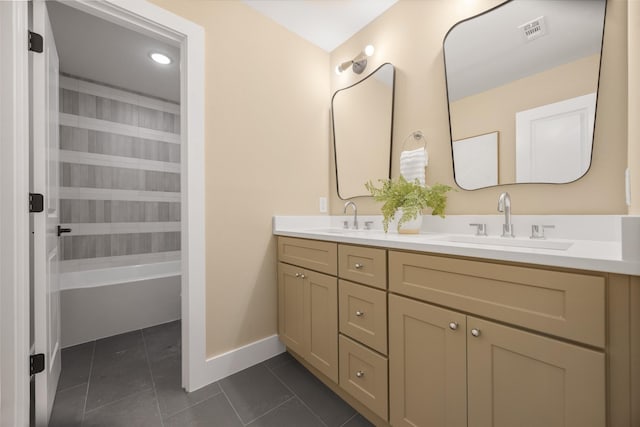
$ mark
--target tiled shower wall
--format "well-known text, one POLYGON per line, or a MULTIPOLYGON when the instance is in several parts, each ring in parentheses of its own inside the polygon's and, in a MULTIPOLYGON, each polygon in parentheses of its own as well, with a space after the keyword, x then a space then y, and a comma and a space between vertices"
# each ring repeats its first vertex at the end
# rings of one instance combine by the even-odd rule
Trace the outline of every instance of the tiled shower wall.
POLYGON ((67 77, 61 75, 60 104, 60 123, 61 196, 60 207, 61 223, 74 231, 61 239, 61 260, 71 268, 69 261, 79 268, 88 263, 82 261, 96 258, 138 256, 130 258, 132 264, 143 262, 145 254, 180 251, 180 172, 179 107, 174 104, 67 77))
POLYGON ((73 230, 60 239, 61 262, 60 269, 62 340, 63 347, 175 320, 180 318, 180 268, 181 172, 180 118, 178 105, 67 76, 60 76, 60 224, 73 230))

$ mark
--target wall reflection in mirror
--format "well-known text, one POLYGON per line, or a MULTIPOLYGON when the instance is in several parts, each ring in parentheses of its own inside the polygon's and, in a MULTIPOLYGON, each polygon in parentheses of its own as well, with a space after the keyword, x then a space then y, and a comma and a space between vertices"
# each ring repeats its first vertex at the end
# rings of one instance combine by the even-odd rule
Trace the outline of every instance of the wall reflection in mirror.
POLYGON ((456 24, 445 37, 444 50, 454 170, 457 185, 469 190, 496 185, 516 183, 569 183, 583 176, 590 167, 595 119, 595 112, 603 34, 606 0, 511 0, 484 13, 456 24))
POLYGON ((386 179, 390 177, 391 147, 395 71, 392 64, 386 62, 358 83, 335 92, 332 99, 332 114, 336 175, 338 196, 342 199, 369 195, 363 184, 370 180, 386 179))

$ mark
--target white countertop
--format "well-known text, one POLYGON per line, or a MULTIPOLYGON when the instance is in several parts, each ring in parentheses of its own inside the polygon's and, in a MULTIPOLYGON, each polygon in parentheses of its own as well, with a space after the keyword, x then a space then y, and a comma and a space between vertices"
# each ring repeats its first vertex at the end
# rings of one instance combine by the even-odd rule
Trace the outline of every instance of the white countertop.
MULTIPOLYGON (((277 216, 273 218, 273 233, 276 235, 405 250, 409 250, 435 254, 454 255, 490 260, 504 261, 633 275, 640 275, 640 259, 633 254, 626 253, 623 259, 620 235, 631 234, 627 231, 620 233, 620 216, 554 216, 534 217, 530 216, 514 217, 514 224, 522 223, 519 230, 526 230, 524 223, 549 224, 558 224, 555 229, 565 229, 554 234, 549 232, 548 242, 566 242, 572 245, 565 250, 522 247, 445 241, 460 236, 472 236, 473 232, 468 227, 469 222, 482 222, 491 224, 488 241, 496 242, 495 226, 496 216, 449 216, 446 220, 428 219, 422 229, 439 231, 424 231, 419 234, 409 235, 390 232, 385 234, 381 228, 381 220, 379 216, 359 217, 360 225, 369 220, 374 221, 373 230, 342 230, 342 221, 347 220, 352 221, 352 217, 320 216, 277 216), (597 232, 591 233, 602 240, 592 240, 580 239, 568 229, 578 222, 590 229, 597 226, 597 232)), ((527 235, 515 237, 526 245, 527 235)), ((639 236, 631 236, 637 241, 639 236)))

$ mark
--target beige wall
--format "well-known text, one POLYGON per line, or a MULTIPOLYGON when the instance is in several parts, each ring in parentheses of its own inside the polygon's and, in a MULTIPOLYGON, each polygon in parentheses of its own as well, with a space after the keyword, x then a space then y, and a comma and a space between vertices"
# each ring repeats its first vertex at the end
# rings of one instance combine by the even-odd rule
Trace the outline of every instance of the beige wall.
POLYGON ((628 107, 629 111, 628 132, 629 147, 628 152, 628 163, 631 175, 631 205, 629 209, 630 214, 640 214, 640 52, 638 48, 640 45, 640 2, 636 1, 629 1, 628 6, 629 10, 628 21, 628 45, 633 47, 629 49, 628 68, 628 107))
POLYGON ((599 70, 599 55, 593 55, 570 63, 559 66, 541 73, 514 81, 502 86, 452 102, 450 109, 453 139, 455 141, 492 132, 499 131, 498 159, 499 183, 514 183, 516 179, 516 146, 515 142, 516 124, 515 117, 518 112, 595 92, 597 88, 597 78, 599 70))
MULTIPOLYGON (((479 0, 473 3, 460 0, 401 0, 365 29, 329 55, 236 0, 150 0, 155 3, 206 28, 206 161, 207 355, 216 355, 272 334, 276 332, 276 246, 271 234, 272 214, 317 214, 319 196, 330 195, 331 212, 341 213, 343 202, 336 197, 334 164, 330 161, 329 102, 332 93, 357 81, 351 71, 337 77, 332 71, 337 62, 354 57, 368 42, 376 45, 376 53, 369 61, 368 73, 386 61, 396 65, 395 144, 394 165, 402 142, 414 130, 421 129, 427 137, 431 162, 427 170, 427 181, 454 184, 453 179, 442 51, 442 38, 454 23, 497 4, 502 0, 479 0)), ((494 213, 498 194, 507 189, 512 195, 515 213, 625 213, 623 175, 627 157, 627 62, 627 4, 625 0, 608 0, 604 55, 593 164, 587 176, 575 183, 564 185, 518 185, 451 194, 448 213, 494 213)), ((379 207, 368 198, 357 198, 360 212, 379 214, 379 207)))
MULTIPOLYGON (((397 173, 398 153, 403 140, 412 132, 419 129, 426 135, 430 159, 427 175, 427 183, 441 182, 456 187, 453 178, 442 45, 445 34, 456 22, 499 4, 502 0, 480 0, 473 2, 458 0, 431 0, 427 1, 401 0, 379 18, 331 53, 331 66, 352 57, 367 44, 373 43, 377 51, 369 61, 370 71, 385 61, 396 65, 396 94, 394 130, 394 177, 397 173)), ((448 214, 495 214, 498 195, 503 191, 509 191, 512 197, 514 214, 603 214, 626 213, 624 194, 624 171, 627 161, 627 0, 608 0, 603 58, 592 167, 586 176, 574 183, 561 185, 540 184, 512 185, 472 191, 459 190, 449 196, 448 214)), ((354 74, 347 72, 340 76, 332 75, 331 88, 332 92, 355 81, 354 74)), ((335 194, 334 169, 331 173, 331 212, 341 214, 343 202, 335 194)), ((369 198, 358 198, 359 212, 377 214, 380 208, 369 198)))
POLYGON ((206 34, 206 104, 205 108, 206 208, 206 271, 207 355, 213 356, 276 333, 277 318, 276 277, 276 245, 271 233, 271 219, 274 214, 318 214, 318 196, 328 196, 329 84, 329 54, 291 33, 237 0, 200 1, 196 0, 151 0, 157 4, 204 27, 206 34))

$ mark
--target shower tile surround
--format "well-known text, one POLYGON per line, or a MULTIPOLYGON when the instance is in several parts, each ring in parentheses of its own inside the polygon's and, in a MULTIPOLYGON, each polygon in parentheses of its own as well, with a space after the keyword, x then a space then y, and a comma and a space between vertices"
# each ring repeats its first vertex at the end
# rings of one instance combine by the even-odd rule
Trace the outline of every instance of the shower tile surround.
POLYGON ((60 238, 60 285, 62 346, 67 347, 175 320, 180 318, 181 260, 181 180, 180 107, 176 104, 65 75, 60 75, 60 224, 73 230, 60 238))
POLYGON ((74 159, 81 159, 86 152, 86 163, 63 161, 60 166, 62 194, 60 205, 61 223, 73 228, 73 224, 136 223, 154 222, 157 226, 153 232, 106 234, 102 231, 95 234, 68 235, 61 238, 61 261, 155 253, 180 250, 180 232, 163 230, 163 223, 174 224, 180 221, 180 201, 165 201, 167 192, 175 194, 175 200, 179 200, 180 186, 180 174, 175 172, 180 166, 180 144, 166 140, 179 141, 180 119, 177 106, 145 97, 145 102, 124 102, 129 99, 135 100, 144 98, 136 94, 128 94, 121 90, 61 76, 60 103, 61 122, 60 131, 60 153, 72 152, 74 159), (96 200, 70 196, 80 189, 115 190, 112 200, 104 200, 103 191, 96 191, 96 200), (149 195, 143 200, 116 200, 118 190, 142 191, 149 195), (93 119, 100 126, 86 125, 83 118, 93 119), (146 137, 154 132, 164 140, 154 140, 146 137), (84 93, 82 87, 91 87, 94 94, 84 93), (158 200, 148 201, 156 192, 158 200), (156 105, 158 109, 149 108, 156 105))

